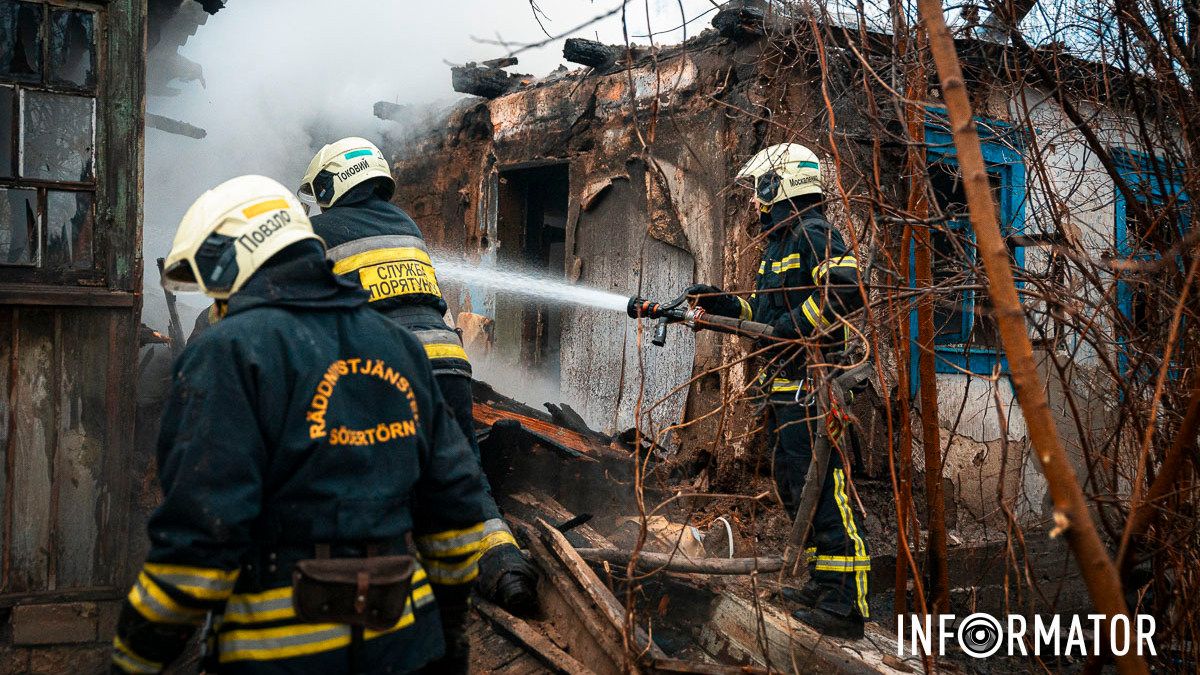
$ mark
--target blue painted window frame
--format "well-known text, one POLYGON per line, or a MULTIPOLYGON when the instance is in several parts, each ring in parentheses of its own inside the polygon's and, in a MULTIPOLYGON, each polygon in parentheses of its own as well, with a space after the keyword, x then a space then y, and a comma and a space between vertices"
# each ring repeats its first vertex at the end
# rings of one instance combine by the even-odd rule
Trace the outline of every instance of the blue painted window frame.
MULTIPOLYGON (((999 204, 1002 234, 1006 237, 1025 233, 1026 174, 1020 132, 1010 124, 996 120, 975 117, 987 171, 999 177, 999 204)), ((948 342, 940 336, 935 341, 935 364, 937 373, 958 373, 967 372, 990 376, 998 363, 1001 373, 1009 372, 1008 362, 1000 347, 976 347, 964 342, 948 342)), ((931 107, 927 109, 925 139, 928 165, 943 163, 958 167, 957 153, 944 109, 931 107)), ((917 315, 915 308, 910 312, 911 356, 911 381, 915 390, 918 379, 917 315)), ((973 328, 975 292, 965 292, 963 301, 965 322, 962 333, 969 340, 973 328)), ((1025 265, 1024 247, 1014 247, 1013 254, 1018 270, 1025 265)), ((974 241, 967 218, 951 222, 955 229, 966 229, 969 239, 974 241)), ((915 265, 915 252, 910 258, 910 265, 915 265)))
MULTIPOLYGON (((1179 184, 1170 179, 1174 176, 1182 175, 1182 169, 1172 172, 1168 163, 1159 157, 1127 148, 1112 148, 1110 151, 1119 173, 1136 197, 1142 197, 1138 201, 1149 206, 1160 205, 1171 199, 1176 200, 1181 211, 1189 203, 1189 197, 1179 184)), ((1147 261, 1157 260, 1161 255, 1138 248, 1131 239, 1128 218, 1128 201, 1123 191, 1114 187, 1114 238, 1116 254, 1120 260, 1147 261)), ((1119 311, 1132 321, 1134 313, 1134 285, 1118 278, 1117 285, 1117 301, 1119 311)), ((1121 373, 1129 373, 1130 365, 1126 335, 1118 335, 1118 368, 1121 373)), ((1177 380, 1181 375, 1180 368, 1168 368, 1168 380, 1177 380)), ((1180 235, 1191 226, 1187 225, 1181 229, 1180 235)), ((1182 265, 1181 257, 1176 263, 1182 265)))

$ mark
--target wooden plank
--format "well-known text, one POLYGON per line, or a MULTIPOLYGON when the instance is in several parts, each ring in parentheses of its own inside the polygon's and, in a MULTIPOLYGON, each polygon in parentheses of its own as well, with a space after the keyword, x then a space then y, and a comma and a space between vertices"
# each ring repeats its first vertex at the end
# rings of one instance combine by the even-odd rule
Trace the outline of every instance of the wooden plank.
POLYGON ((104 465, 108 407, 107 376, 109 365, 109 312, 83 311, 64 311, 62 321, 60 411, 58 418, 58 444, 55 467, 57 494, 57 509, 53 536, 56 551, 55 570, 58 588, 82 588, 100 581, 94 578, 100 512, 98 506, 102 498, 102 470, 104 465))
MULTIPOLYGON (((546 543, 563 567, 570 575, 580 589, 599 611, 618 635, 625 629, 625 611, 623 607, 595 573, 577 553, 561 532, 543 520, 539 520, 538 527, 546 543)), ((665 658, 666 656, 659 647, 652 642, 644 632, 638 629, 635 637, 638 647, 645 650, 646 655, 652 658, 665 658)))
MULTIPOLYGON (((577 515, 570 512, 558 502, 551 497, 541 494, 536 495, 526 492, 521 492, 500 498, 518 503, 533 515, 524 518, 528 521, 534 521, 538 518, 552 519, 560 523, 567 521, 577 515)), ((589 524, 585 524, 572 528, 571 532, 578 535, 595 547, 612 548, 612 543, 589 524)))
POLYGON ((14 524, 11 501, 12 495, 11 482, 13 462, 15 458, 16 418, 13 409, 17 379, 18 334, 16 330, 16 321, 19 316, 19 309, 7 307, 0 315, 0 392, 0 448, 4 453, 4 460, 0 465, 0 507, 2 522, 0 529, 0 589, 6 588, 10 566, 11 534, 14 524))
POLYGON ((526 656, 525 651, 516 644, 496 633, 484 618, 472 615, 468 627, 468 635, 471 650, 470 672, 489 673, 501 669, 514 661, 526 656))
MULTIPOLYGON (((97 161, 98 190, 96 227, 104 252, 97 251, 97 260, 107 262, 106 276, 110 289, 130 292, 139 296, 142 282, 141 230, 142 164, 144 145, 145 75, 145 3, 131 0, 115 0, 108 3, 100 69, 105 99, 98 104, 97 161)), ((128 306, 137 306, 139 298, 128 306)))
POLYGON ((752 666, 734 666, 693 662, 674 659, 656 659, 649 664, 648 668, 650 672, 658 674, 677 673, 700 675, 756 675, 761 674, 765 675, 770 671, 752 666))
MULTIPOLYGON (((642 551, 638 553, 637 569, 646 572, 666 571, 684 573, 730 575, 741 575, 779 572, 783 567, 783 560, 778 557, 748 558, 701 558, 697 559, 689 558, 681 550, 671 554, 646 551, 642 551)), ((576 553, 583 559, 589 562, 608 562, 626 567, 633 557, 632 552, 613 548, 576 549, 576 553)))
MULTIPOLYGON (((104 393, 104 411, 105 429, 100 502, 124 506, 129 504, 132 487, 150 467, 142 467, 142 472, 130 472, 128 459, 133 456, 136 418, 136 374, 138 345, 135 337, 139 323, 140 307, 135 307, 128 311, 122 310, 107 313, 108 346, 107 369, 104 393)), ((96 570, 94 575, 97 580, 120 586, 129 584, 143 560, 130 560, 129 536, 131 509, 123 508, 97 508, 98 530, 102 533, 95 548, 96 570)), ((145 531, 138 531, 135 536, 141 540, 145 531)), ((99 408, 89 408, 94 416, 99 408)))
POLYGON ((898 675, 902 672, 889 665, 884 659, 895 652, 895 635, 885 633, 874 624, 868 624, 868 641, 845 640, 824 636, 768 603, 755 604, 734 594, 723 594, 701 632, 701 646, 715 658, 739 661, 749 658, 773 671, 843 673, 855 675, 878 674, 898 675), (764 657, 763 644, 767 649, 764 657))
POLYGON ((570 648, 570 654, 579 661, 588 665, 593 671, 602 675, 621 675, 632 669, 625 669, 624 647, 618 634, 614 634, 608 620, 601 615, 594 603, 579 589, 571 575, 548 549, 535 529, 518 521, 512 524, 523 529, 528 539, 529 551, 542 573, 539 578, 539 603, 546 621, 551 623, 570 648))
POLYGON ((524 653, 522 656, 495 672, 499 675, 539 675, 550 672, 544 665, 532 656, 524 653))
POLYGON ((140 293, 113 291, 105 288, 91 287, 48 286, 44 284, 19 284, 7 283, 0 285, 0 305, 40 306, 119 307, 133 307, 139 300, 140 293))
POLYGON ((15 439, 9 446, 13 452, 10 508, 13 518, 8 579, 2 592, 9 593, 46 589, 48 583, 50 540, 50 497, 52 478, 52 459, 55 428, 52 382, 54 358, 54 319, 52 310, 35 309, 19 313, 18 326, 19 335, 16 391, 14 395, 15 439))
POLYGON ((588 675, 591 671, 578 661, 554 645, 549 638, 537 631, 524 621, 514 616, 498 606, 484 600, 478 600, 475 605, 478 611, 491 622, 500 632, 524 645, 552 672, 567 675, 588 675))

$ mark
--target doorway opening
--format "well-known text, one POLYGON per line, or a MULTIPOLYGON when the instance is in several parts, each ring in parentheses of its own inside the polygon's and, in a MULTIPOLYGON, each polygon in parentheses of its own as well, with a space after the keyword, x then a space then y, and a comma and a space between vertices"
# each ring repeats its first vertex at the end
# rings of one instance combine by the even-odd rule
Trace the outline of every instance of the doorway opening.
MULTIPOLYGON (((500 171, 499 176, 497 234, 499 241, 497 263, 501 268, 542 275, 558 281, 564 277, 565 239, 569 189, 569 169, 566 163, 500 171)), ((495 353, 501 362, 519 367, 559 391, 561 382, 560 354, 562 327, 561 307, 499 292, 496 298, 495 353)))

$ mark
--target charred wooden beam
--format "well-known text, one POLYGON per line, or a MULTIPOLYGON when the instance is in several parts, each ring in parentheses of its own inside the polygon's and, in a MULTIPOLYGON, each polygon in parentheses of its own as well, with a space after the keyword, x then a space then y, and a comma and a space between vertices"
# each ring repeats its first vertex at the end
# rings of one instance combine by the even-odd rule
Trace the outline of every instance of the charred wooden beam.
MULTIPOLYGON (((747 558, 690 558, 681 553, 669 554, 643 551, 638 553, 637 568, 642 571, 667 571, 685 573, 729 575, 745 575, 753 573, 774 573, 782 569, 784 565, 783 559, 779 557, 747 558)), ((619 565, 627 565, 633 557, 632 552, 618 549, 582 548, 576 550, 580 557, 589 562, 606 562, 619 565)))
POLYGON ((533 628, 528 623, 486 600, 478 599, 473 602, 477 610, 502 634, 520 643, 553 672, 566 675, 586 675, 593 672, 576 659, 559 648, 547 637, 533 628))
POLYGON ((205 12, 213 16, 227 5, 226 0, 196 0, 202 7, 205 12))
POLYGON ((403 122, 408 116, 412 106, 383 101, 379 101, 374 104, 373 111, 375 116, 380 119, 388 121, 403 122))
POLYGON ((503 68, 512 66, 518 64, 518 58, 510 56, 482 61, 482 66, 493 68, 503 68))
POLYGON ((499 68, 472 63, 461 66, 452 67, 452 86, 456 92, 488 98, 496 98, 512 91, 519 87, 530 76, 509 73, 499 68))
POLYGON ((145 120, 147 126, 173 134, 198 139, 204 139, 207 135, 206 130, 191 124, 182 121, 151 113, 146 113, 145 120))
POLYGON ((594 68, 601 69, 612 67, 621 57, 624 49, 618 46, 608 45, 592 40, 580 38, 569 38, 564 42, 563 56, 567 61, 594 68))
POLYGON ((736 40, 744 40, 756 38, 765 34, 767 17, 769 10, 766 3, 761 0, 738 0, 724 4, 712 20, 712 24, 723 37, 736 40))

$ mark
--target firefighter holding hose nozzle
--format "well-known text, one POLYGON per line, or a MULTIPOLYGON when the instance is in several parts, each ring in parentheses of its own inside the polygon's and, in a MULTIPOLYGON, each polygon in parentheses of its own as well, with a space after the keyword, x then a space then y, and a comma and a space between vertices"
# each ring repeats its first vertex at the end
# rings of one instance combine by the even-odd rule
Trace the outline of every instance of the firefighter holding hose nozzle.
MULTIPOLYGON (((738 171, 737 178, 753 187, 766 243, 758 271, 755 290, 748 300, 701 283, 686 290, 706 313, 771 325, 777 339, 814 338, 825 352, 836 350, 844 332, 837 319, 862 307, 856 260, 825 215, 819 158, 810 150, 799 144, 778 144, 758 152, 738 171)), ((847 491, 848 480, 840 451, 832 451, 808 538, 810 577, 803 589, 784 588, 784 597, 804 605, 794 616, 824 633, 847 638, 862 638, 864 620, 869 614, 866 596, 870 561, 867 545, 847 491)), ((808 377, 804 352, 793 347, 786 351, 770 350, 770 364, 763 372, 763 382, 773 415, 774 479, 789 515, 795 517, 818 433, 840 433, 840 428, 820 429, 826 415, 817 406, 816 385, 808 377)))

